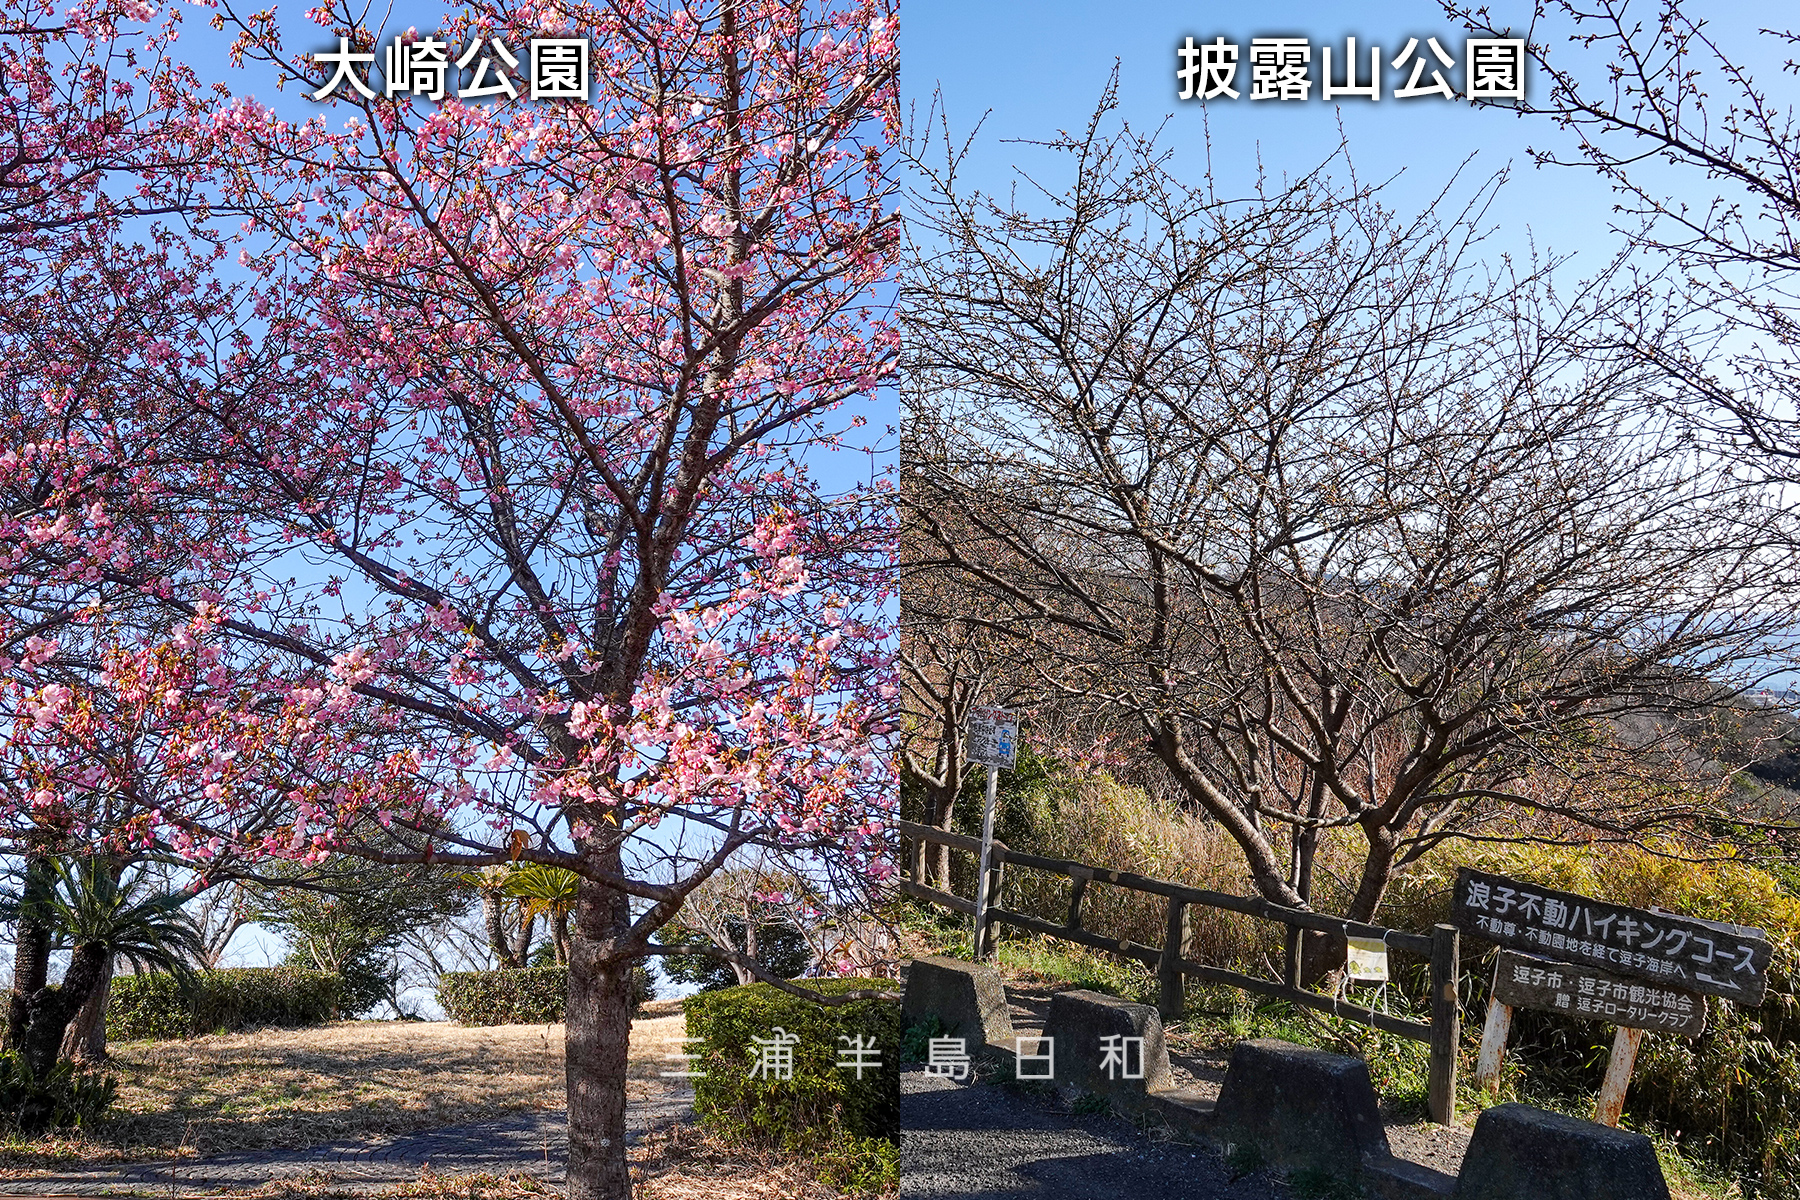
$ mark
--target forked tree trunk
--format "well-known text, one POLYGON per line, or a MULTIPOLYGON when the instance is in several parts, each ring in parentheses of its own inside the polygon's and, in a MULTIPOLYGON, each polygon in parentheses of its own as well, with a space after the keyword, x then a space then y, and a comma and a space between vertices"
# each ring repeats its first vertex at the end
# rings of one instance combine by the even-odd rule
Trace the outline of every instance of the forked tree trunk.
MULTIPOLYGON (((632 1012, 630 973, 633 963, 620 944, 629 927, 629 908, 625 895, 584 878, 580 881, 572 931, 565 1032, 568 1117, 567 1200, 630 1200, 631 1185, 626 1151, 626 1070, 632 1012)), ((617 853, 602 868, 618 871, 617 853)))
POLYGON ((108 1059, 106 1014, 115 967, 110 955, 102 967, 99 979, 88 996, 65 1035, 61 1051, 62 1057, 83 1062, 101 1062, 108 1059))
POLYGON ((43 1080, 55 1066, 70 1024, 98 984, 110 954, 95 945, 81 945, 76 948, 61 984, 40 989, 31 998, 27 1007, 28 1018, 20 1043, 20 1050, 35 1077, 43 1080))

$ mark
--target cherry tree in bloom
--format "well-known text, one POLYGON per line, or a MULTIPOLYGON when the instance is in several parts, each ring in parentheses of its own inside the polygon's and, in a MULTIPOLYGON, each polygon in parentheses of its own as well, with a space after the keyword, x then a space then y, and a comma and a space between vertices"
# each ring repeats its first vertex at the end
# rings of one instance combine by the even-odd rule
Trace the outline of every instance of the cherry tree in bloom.
MULTIPOLYGON (((882 879, 894 789, 887 747, 894 694, 885 621, 893 519, 879 471, 848 481, 843 462, 881 441, 895 340, 879 305, 892 226, 884 152, 895 127, 895 20, 889 4, 725 3, 475 8, 412 36, 522 47, 540 33, 589 38, 589 101, 463 100, 345 89, 299 124, 250 99, 218 99, 158 142, 164 161, 192 164, 215 218, 129 248, 143 263, 126 285, 159 295, 117 320, 121 344, 33 399, 177 443, 119 475, 83 509, 81 488, 44 496, 16 545, 42 533, 66 551, 13 564, 36 581, 70 573, 131 598, 129 625, 90 620, 86 675, 72 682, 50 676, 58 655, 13 656, 11 755, 35 786, 6 800, 52 813, 75 837, 156 843, 206 864, 230 854, 312 859, 343 851, 386 862, 545 863, 577 873, 567 1029, 572 1197, 627 1197, 624 1104, 630 973, 690 891, 747 845, 814 854, 846 879, 882 879), (159 785, 121 821, 83 800, 148 778, 159 785), (139 751, 109 760, 99 744, 127 726, 139 751)), ((374 45, 348 10, 313 9, 316 36, 221 7, 239 57, 324 87, 313 52, 374 45)), ((130 455, 59 445, 75 471, 130 455)), ((126 253, 114 242, 84 260, 103 263, 126 253)))
MULTIPOLYGON (((170 622, 121 572, 157 573, 187 560, 184 544, 213 540, 172 498, 166 467, 209 452, 149 397, 132 395, 113 368, 137 355, 144 322, 159 322, 166 310, 208 303, 209 290, 195 286, 222 248, 203 239, 130 241, 126 228, 195 211, 202 174, 177 132, 208 112, 206 90, 169 51, 180 22, 136 0, 88 0, 65 6, 34 0, 0 1, 0 339, 0 620, 0 848, 22 857, 25 875, 43 882, 53 856, 79 848, 78 825, 124 826, 150 790, 67 791, 54 780, 92 778, 93 763, 50 763, 6 729, 55 730, 53 714, 78 708, 92 712, 112 705, 104 684, 93 690, 105 644, 170 622)), ((50 932, 27 915, 15 922, 14 988, 6 1035, 16 1045, 48 980, 50 932)), ((122 736, 99 748, 117 774, 132 739, 122 736)))

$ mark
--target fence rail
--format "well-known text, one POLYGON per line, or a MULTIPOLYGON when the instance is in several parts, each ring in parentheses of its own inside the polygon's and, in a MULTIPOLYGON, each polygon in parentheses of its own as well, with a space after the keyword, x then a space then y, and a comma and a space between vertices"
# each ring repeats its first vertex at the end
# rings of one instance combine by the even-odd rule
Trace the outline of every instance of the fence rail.
MULTIPOLYGON (((996 840, 993 844, 988 896, 999 897, 1004 869, 1007 865, 1061 875, 1071 880, 1070 908, 1063 925, 991 904, 975 937, 976 956, 982 955, 996 923, 1102 950, 1147 965, 1158 974, 1158 1009, 1166 1021, 1180 1017, 1185 1009, 1185 979, 1228 986, 1298 1004, 1429 1045, 1429 1106, 1432 1119, 1446 1125, 1454 1122, 1456 1057, 1461 1028, 1456 986, 1459 953, 1458 930, 1443 923, 1426 935, 1363 923, 1247 897, 1188 886, 1147 876, 1015 851, 996 840), (1429 957, 1431 1018, 1428 1023, 1393 1016, 1301 987, 1301 946, 1306 930, 1336 935, 1381 940, 1388 948, 1429 957), (1191 958, 1191 909, 1197 906, 1230 911, 1281 923, 1287 927, 1284 979, 1278 982, 1198 962, 1191 958), (1165 943, 1160 947, 1110 937, 1081 927, 1081 907, 1089 885, 1098 882, 1167 899, 1165 943)), ((980 859, 981 840, 902 820, 897 826, 904 837, 969 853, 980 859)), ((898 888, 903 894, 974 918, 976 902, 905 878, 898 888)))

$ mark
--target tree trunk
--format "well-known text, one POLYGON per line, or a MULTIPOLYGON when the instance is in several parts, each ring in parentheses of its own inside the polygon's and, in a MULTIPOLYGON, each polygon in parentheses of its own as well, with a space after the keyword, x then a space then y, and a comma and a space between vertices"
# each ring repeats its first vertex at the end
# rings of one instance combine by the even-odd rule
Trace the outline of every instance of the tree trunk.
POLYGON ((20 1043, 20 1049, 33 1075, 42 1080, 55 1067, 68 1027, 98 984, 109 953, 100 947, 85 943, 75 950, 62 984, 40 988, 32 997, 28 1005, 28 1017, 20 1043))
POLYGON ((1186 794, 1239 846, 1257 892, 1266 900, 1289 907, 1305 906, 1305 902, 1289 881, 1287 870, 1293 863, 1283 863, 1278 850, 1272 844, 1253 811, 1247 811, 1212 784, 1191 755, 1182 728, 1177 722, 1163 719, 1149 724, 1152 748, 1186 794))
POLYGON ((108 955, 101 969, 99 978, 71 1024, 64 1038, 61 1050, 63 1058, 92 1063, 104 1062, 108 1057, 106 1014, 115 967, 112 956, 108 955))
MULTIPOLYGON (((619 945, 629 926, 629 909, 625 895, 584 878, 580 881, 572 936, 565 1032, 568 1129, 567 1200, 630 1200, 631 1185, 625 1145, 626 1069, 632 1011, 630 991, 631 960, 619 945)), ((603 868, 618 871, 617 853, 604 854, 603 868)))
MULTIPOLYGON (((744 922, 745 935, 742 947, 733 947, 752 960, 756 959, 758 948, 758 942, 755 924, 748 916, 744 922)), ((740 985, 748 985, 757 982, 757 976, 748 968, 733 962, 732 967, 740 985)), ((726 929, 728 939, 730 926, 727 922, 726 929)))
POLYGON ((524 968, 529 965, 530 954, 537 916, 521 911, 517 936, 513 946, 510 965, 516 968, 524 968))
MULTIPOLYGON (((930 885, 948 893, 954 891, 951 872, 951 847, 942 843, 934 843, 931 849, 932 862, 931 869, 933 880, 930 885)), ((950 833, 957 790, 953 788, 946 788, 942 795, 934 798, 934 811, 932 824, 942 832, 950 833)))
POLYGON ((1355 921, 1372 922, 1391 880, 1399 841, 1394 831, 1384 826, 1364 826, 1368 845, 1357 889, 1346 916, 1355 921))
POLYGON ((557 911, 551 921, 551 927, 555 964, 566 966, 569 962, 569 915, 567 911, 557 911))
POLYGON ((948 845, 938 844, 933 847, 933 857, 932 872, 936 882, 931 885, 945 892, 953 892, 951 873, 951 849, 948 845))
POLYGON ((490 946, 497 968, 507 968, 515 965, 511 959, 511 950, 504 927, 503 900, 501 894, 491 889, 484 888, 481 893, 485 926, 490 946))
MULTIPOLYGON (((47 985, 51 937, 48 926, 30 918, 29 909, 17 920, 12 992, 9 1001, 5 1046, 14 1049, 21 1047, 29 1017, 30 999, 47 985)), ((27 899, 51 887, 51 864, 48 857, 40 852, 28 858, 25 868, 22 895, 27 899)))

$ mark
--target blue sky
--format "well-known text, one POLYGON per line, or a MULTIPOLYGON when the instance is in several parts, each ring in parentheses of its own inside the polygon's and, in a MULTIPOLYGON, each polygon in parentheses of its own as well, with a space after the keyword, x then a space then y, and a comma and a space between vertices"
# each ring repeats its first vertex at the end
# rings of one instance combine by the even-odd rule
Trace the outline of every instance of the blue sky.
MULTIPOLYGON (((1311 99, 1303 103, 1248 100, 1247 66, 1239 66, 1240 100, 1179 101, 1175 50, 1190 34, 1201 44, 1222 35, 1247 57, 1249 40, 1258 36, 1305 36, 1313 46, 1313 79, 1320 78, 1319 46, 1331 45, 1340 74, 1346 34, 1354 36, 1365 68, 1370 44, 1390 63, 1410 37, 1433 37, 1459 61, 1451 82, 1460 83, 1464 34, 1432 0, 1374 0, 1353 5, 1283 1, 1223 6, 1122 0, 980 0, 904 0, 903 92, 920 113, 940 87, 954 132, 964 133, 987 114, 972 174, 985 188, 1003 184, 1015 155, 1029 152, 1002 142, 1082 127, 1116 61, 1120 75, 1121 114, 1137 129, 1163 128, 1161 143, 1175 151, 1174 171, 1196 181, 1205 169, 1209 135, 1213 168, 1223 190, 1241 188, 1253 179, 1258 159, 1274 175, 1303 172, 1337 147, 1340 120, 1360 178, 1373 182, 1401 172, 1388 199, 1410 213, 1441 189, 1464 158, 1475 155, 1463 178, 1471 185, 1511 162, 1513 177, 1490 215, 1499 228, 1496 244, 1518 252, 1529 243, 1577 255, 1577 270, 1598 268, 1620 243, 1607 232, 1614 200, 1607 186, 1584 170, 1532 167, 1525 149, 1568 145, 1567 137, 1542 118, 1524 119, 1496 108, 1434 99, 1394 100, 1392 69, 1381 101, 1311 99)), ((1728 3, 1705 5, 1710 31, 1771 91, 1792 103, 1800 83, 1780 70, 1784 55, 1756 29, 1774 18, 1775 6, 1728 3)), ((1491 0, 1495 21, 1529 21, 1530 5, 1516 0, 1491 0)), ((1671 182, 1686 194, 1700 182, 1686 173, 1671 182)), ((1550 53, 1566 52, 1561 30, 1551 30, 1550 53)), ((1639 2, 1646 21, 1656 6, 1639 2)), ((1541 76, 1527 85, 1542 96, 1541 76)))

